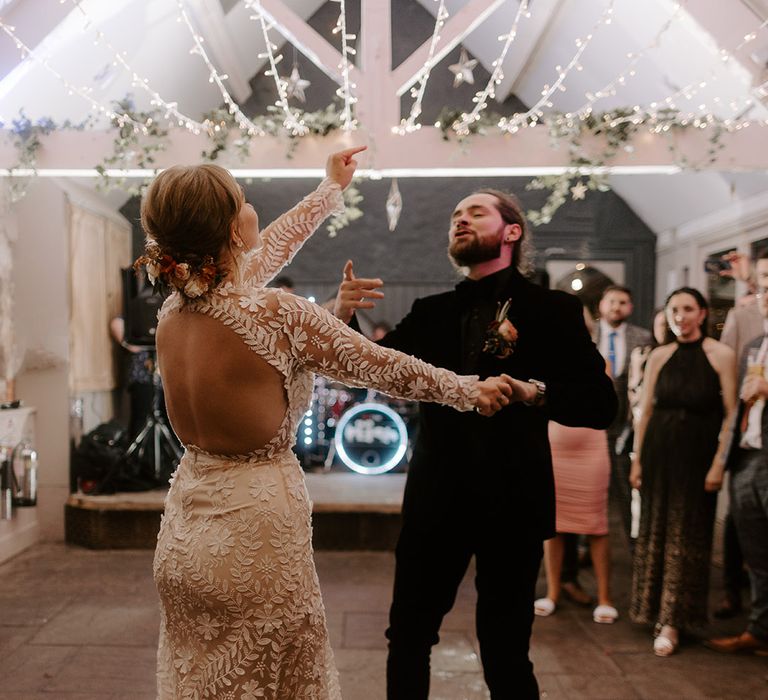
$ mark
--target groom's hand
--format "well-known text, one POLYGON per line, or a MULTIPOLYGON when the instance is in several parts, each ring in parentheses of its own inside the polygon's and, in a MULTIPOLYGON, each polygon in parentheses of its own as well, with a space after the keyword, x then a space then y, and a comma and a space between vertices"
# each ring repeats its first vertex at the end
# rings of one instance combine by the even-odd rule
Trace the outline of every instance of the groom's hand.
POLYGON ((348 260, 344 266, 343 278, 338 290, 333 309, 334 316, 348 324, 357 309, 373 309, 376 303, 365 299, 384 299, 384 294, 377 290, 383 286, 382 280, 377 278, 355 278, 352 261, 348 260))

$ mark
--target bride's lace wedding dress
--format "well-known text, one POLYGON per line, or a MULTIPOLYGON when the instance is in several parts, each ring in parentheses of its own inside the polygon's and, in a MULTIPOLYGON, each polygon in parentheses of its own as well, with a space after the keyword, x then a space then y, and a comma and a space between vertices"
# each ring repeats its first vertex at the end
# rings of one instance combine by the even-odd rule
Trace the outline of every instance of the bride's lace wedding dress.
POLYGON ((219 700, 255 700, 265 698, 285 700, 341 698, 311 546, 311 508, 302 471, 292 451, 298 424, 310 403, 315 372, 355 386, 369 386, 392 396, 440 402, 464 411, 472 409, 477 377, 462 377, 367 341, 320 307, 304 299, 266 286, 330 212, 341 205, 340 187, 327 180, 297 206, 262 232, 260 248, 244 260, 245 282, 239 285, 227 284, 196 300, 183 300, 177 291, 165 302, 159 318, 174 314, 205 314, 219 320, 282 375, 289 406, 278 431, 264 447, 246 454, 211 454, 189 444, 172 479, 155 553, 154 574, 161 601, 161 626, 158 659, 158 698, 215 698, 219 700))

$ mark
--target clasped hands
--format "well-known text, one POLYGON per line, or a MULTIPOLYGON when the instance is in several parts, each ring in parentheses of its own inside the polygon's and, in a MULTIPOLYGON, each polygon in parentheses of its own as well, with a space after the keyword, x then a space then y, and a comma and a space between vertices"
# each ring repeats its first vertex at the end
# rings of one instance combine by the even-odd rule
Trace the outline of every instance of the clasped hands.
POLYGON ((537 397, 537 389, 533 384, 515 379, 504 373, 478 382, 478 394, 475 400, 475 411, 484 416, 492 416, 500 410, 511 403, 520 402, 531 402, 537 397))

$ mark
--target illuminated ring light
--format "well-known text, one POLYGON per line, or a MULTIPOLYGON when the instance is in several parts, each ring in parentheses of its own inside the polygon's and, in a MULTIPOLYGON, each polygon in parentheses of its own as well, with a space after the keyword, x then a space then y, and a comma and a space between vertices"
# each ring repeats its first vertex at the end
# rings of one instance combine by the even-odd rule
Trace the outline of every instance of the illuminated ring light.
MULTIPOLYGON (((335 430, 334 442, 336 451, 343 463, 352 470, 363 475, 377 475, 389 471, 400 463, 407 449, 408 439, 406 425, 400 416, 387 405, 378 403, 363 403, 352 407, 341 416, 335 430), (398 442, 395 452, 392 457, 382 464, 362 464, 350 456, 345 446, 344 433, 351 420, 363 413, 376 413, 384 416, 392 422, 398 434, 398 442)), ((377 455, 372 449, 362 454, 377 455)))

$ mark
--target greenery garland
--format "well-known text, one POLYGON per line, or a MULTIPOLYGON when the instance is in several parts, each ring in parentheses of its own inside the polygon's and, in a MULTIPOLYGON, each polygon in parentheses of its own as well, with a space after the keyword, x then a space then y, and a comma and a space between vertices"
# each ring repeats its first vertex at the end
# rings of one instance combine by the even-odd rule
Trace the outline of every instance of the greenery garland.
MULTIPOLYGON (((728 129, 723 121, 713 117, 681 120, 679 113, 673 110, 662 110, 652 113, 626 109, 618 109, 599 114, 591 113, 583 117, 571 116, 556 112, 545 115, 537 120, 529 119, 523 128, 538 123, 548 127, 552 148, 567 147, 569 157, 569 168, 561 174, 535 177, 525 188, 529 190, 549 190, 549 196, 541 209, 527 211, 527 218, 535 226, 549 223, 558 209, 564 204, 570 192, 574 200, 583 198, 585 191, 609 191, 611 186, 607 175, 602 169, 622 150, 633 151, 632 140, 642 129, 671 136, 680 131, 707 127, 709 146, 702 163, 695 163, 677 152, 675 139, 669 138, 668 148, 681 167, 695 170, 715 162, 719 153, 724 147, 722 136, 728 129), (601 144, 598 154, 588 152, 584 142, 587 136, 592 137, 591 142, 601 144)), ((457 139, 461 144, 470 138, 497 130, 501 115, 487 112, 481 113, 476 121, 468 125, 469 136, 458 137, 453 127, 461 120, 462 112, 454 109, 444 109, 439 116, 438 125, 445 140, 457 139)))
POLYGON ((137 111, 132 96, 128 95, 122 100, 115 102, 114 113, 121 115, 112 118, 111 125, 117 132, 113 142, 113 152, 100 164, 95 167, 100 176, 99 189, 107 191, 119 188, 133 195, 141 195, 149 180, 129 182, 127 178, 110 176, 107 171, 111 169, 127 169, 133 167, 155 170, 156 155, 166 149, 169 135, 169 128, 162 125, 161 112, 157 109, 146 111, 137 111), (146 132, 134 127, 134 123, 145 124, 146 132), (131 121, 123 119, 127 115, 131 121))
MULTIPOLYGON (((49 135, 55 131, 68 129, 82 131, 91 123, 88 119, 78 124, 73 123, 67 120, 58 126, 52 119, 47 117, 41 118, 34 122, 30 119, 20 109, 19 116, 11 121, 10 125, 11 143, 15 148, 18 155, 18 161, 9 170, 29 170, 36 171, 37 161, 37 155, 42 145, 41 137, 49 135)), ((32 178, 11 174, 9 189, 10 202, 14 203, 20 201, 25 195, 32 178)), ((0 129, 5 128, 5 124, 0 121, 0 129)))
MULTIPOLYGON (((642 130, 673 136, 683 130, 707 127, 709 146, 702 163, 694 163, 677 151, 675 138, 669 138, 668 147, 679 166, 694 170, 714 163, 723 147, 722 136, 729 130, 725 123, 715 117, 682 119, 677 111, 665 110, 652 113, 626 109, 618 109, 600 114, 591 113, 582 117, 551 113, 535 120, 530 118, 522 127, 543 124, 548 130, 553 148, 567 147, 570 167, 561 174, 536 177, 525 187, 530 190, 546 190, 550 193, 541 209, 527 211, 528 219, 534 226, 549 223, 558 209, 567 201, 570 192, 573 199, 583 198, 585 191, 606 191, 610 189, 609 180, 603 169, 622 150, 632 151, 632 139, 642 130), (599 144, 598 153, 590 152, 585 142, 588 136, 591 145, 599 144)), ((132 194, 141 194, 148 181, 128 184, 127 179, 109 177, 107 170, 134 167, 154 169, 157 154, 166 148, 169 136, 161 110, 138 111, 130 95, 115 104, 115 111, 122 116, 111 121, 116 132, 112 154, 96 167, 101 177, 100 188, 107 189, 118 187, 132 194), (136 129, 134 123, 146 124, 146 129, 136 129)), ((211 147, 201 153, 202 160, 213 162, 231 147, 238 160, 243 161, 249 156, 251 140, 258 137, 241 130, 229 110, 217 109, 203 115, 211 147)), ((91 120, 76 125, 67 121, 58 127, 49 117, 33 122, 20 112, 19 118, 12 122, 10 132, 19 156, 18 163, 14 168, 35 169, 38 151, 42 144, 40 138, 60 129, 84 130, 91 120)), ((459 110, 445 108, 440 115, 437 123, 445 140, 456 139, 462 148, 468 148, 469 138, 496 133, 501 116, 484 110, 468 127, 469 136, 458 137, 453 127, 463 116, 459 110)), ((341 127, 341 113, 338 106, 333 103, 323 110, 299 113, 311 135, 324 136, 341 127)), ((286 134, 278 109, 270 105, 267 114, 255 117, 252 122, 266 135, 287 138, 287 157, 291 157, 301 137, 286 134)), ((345 191, 346 213, 333 217, 327 228, 331 237, 362 215, 359 205, 364 199, 354 184, 345 191)), ((28 179, 13 177, 10 188, 12 202, 19 201, 27 191, 28 179)))

